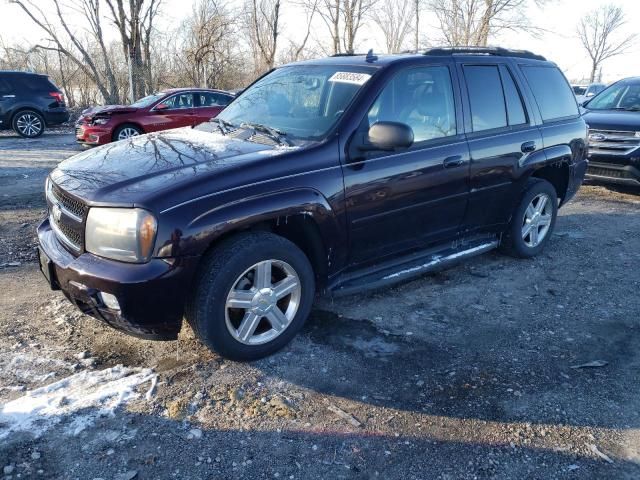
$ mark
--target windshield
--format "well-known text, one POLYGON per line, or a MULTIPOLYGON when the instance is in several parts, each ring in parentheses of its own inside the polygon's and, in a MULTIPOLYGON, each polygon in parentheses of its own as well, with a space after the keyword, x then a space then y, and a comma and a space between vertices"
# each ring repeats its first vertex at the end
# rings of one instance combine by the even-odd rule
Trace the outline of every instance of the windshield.
POLYGON ((132 107, 139 108, 143 108, 149 106, 164 96, 166 94, 158 92, 160 93, 155 93, 142 98, 138 100, 130 105, 132 107))
POLYGON ((627 82, 623 83, 618 83, 611 86, 600 93, 588 103, 587 107, 592 110, 628 110, 635 111, 640 110, 640 82, 630 83, 627 82))
POLYGON ((573 86, 573 91, 575 95, 582 95, 585 93, 586 89, 586 87, 580 86, 573 86))
POLYGON ((276 130, 283 135, 304 140, 321 139, 329 132, 347 108, 356 94, 370 78, 375 71, 373 67, 359 67, 340 65, 296 65, 277 69, 260 80, 245 91, 216 118, 234 126, 245 124, 261 125, 276 130))

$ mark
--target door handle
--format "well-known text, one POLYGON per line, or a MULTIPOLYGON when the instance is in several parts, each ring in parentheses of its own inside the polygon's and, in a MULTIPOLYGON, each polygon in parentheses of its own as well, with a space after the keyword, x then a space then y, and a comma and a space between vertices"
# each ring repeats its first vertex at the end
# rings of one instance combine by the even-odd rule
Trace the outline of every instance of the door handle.
POLYGON ((534 152, 537 148, 535 141, 527 141, 529 142, 524 142, 521 146, 521 152, 524 153, 529 153, 534 152))
POLYGON ((454 155, 456 156, 451 156, 446 158, 443 162, 444 168, 452 168, 460 166, 464 164, 465 162, 461 155, 454 155))

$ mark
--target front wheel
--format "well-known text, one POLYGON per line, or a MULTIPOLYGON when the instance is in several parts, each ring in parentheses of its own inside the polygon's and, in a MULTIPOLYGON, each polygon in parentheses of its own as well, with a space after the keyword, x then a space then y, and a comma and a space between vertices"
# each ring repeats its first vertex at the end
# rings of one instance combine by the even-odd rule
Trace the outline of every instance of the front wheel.
POLYGON ((307 257, 297 246, 288 240, 268 232, 251 232, 234 237, 226 241, 205 257, 197 278, 194 292, 187 305, 186 318, 201 341, 211 349, 228 358, 235 360, 255 360, 274 353, 288 343, 301 328, 310 312, 315 290, 314 273, 307 257))
POLYGON ((44 118, 38 112, 31 110, 25 110, 16 114, 13 119, 12 126, 15 132, 25 138, 35 138, 40 136, 44 132, 45 126, 44 118))
POLYGON ((527 187, 515 211, 508 228, 504 233, 501 245, 501 249, 510 255, 522 258, 530 258, 541 252, 551 237, 556 221, 558 205, 558 198, 554 186, 544 179, 533 178, 528 181, 527 187))
POLYGON ((128 139, 132 137, 138 136, 142 134, 142 132, 140 128, 134 125, 129 124, 125 124, 117 128, 113 136, 113 140, 115 141, 128 139))

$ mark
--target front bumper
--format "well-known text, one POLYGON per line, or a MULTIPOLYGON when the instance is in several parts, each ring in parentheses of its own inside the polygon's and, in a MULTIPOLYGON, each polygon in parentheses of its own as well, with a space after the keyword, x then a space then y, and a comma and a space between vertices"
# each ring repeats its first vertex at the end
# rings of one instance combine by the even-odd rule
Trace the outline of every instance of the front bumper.
POLYGON ((61 289, 67 298, 84 313, 98 319, 116 329, 140 338, 158 340, 171 340, 176 338, 181 328, 184 307, 199 257, 187 257, 176 259, 154 259, 145 264, 130 264, 106 259, 87 253, 75 257, 59 244, 47 218, 38 228, 39 246, 51 263, 41 260, 41 268, 46 269, 52 289, 61 289), (99 291, 115 295, 120 305, 120 310, 109 309, 100 298, 99 291))
POLYGON ((84 124, 76 125, 76 141, 85 145, 103 145, 111 142, 113 133, 111 128, 107 128, 100 126, 92 126, 84 124))
POLYGON ((599 156, 592 156, 587 173, 587 178, 603 182, 637 187, 640 186, 640 153, 636 153, 634 157, 625 157, 617 156, 613 157, 599 156))

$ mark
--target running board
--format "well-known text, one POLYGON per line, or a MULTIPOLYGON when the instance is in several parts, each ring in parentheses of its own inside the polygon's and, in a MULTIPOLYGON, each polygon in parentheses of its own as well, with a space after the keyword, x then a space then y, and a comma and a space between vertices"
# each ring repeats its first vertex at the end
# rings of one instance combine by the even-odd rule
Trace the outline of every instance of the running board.
POLYGON ((415 254, 393 261, 341 276, 328 289, 329 296, 343 296, 388 286, 420 276, 426 273, 444 269, 456 264, 464 259, 485 253, 496 248, 500 244, 498 239, 486 238, 480 241, 467 242, 459 244, 458 246, 420 254, 415 254))

